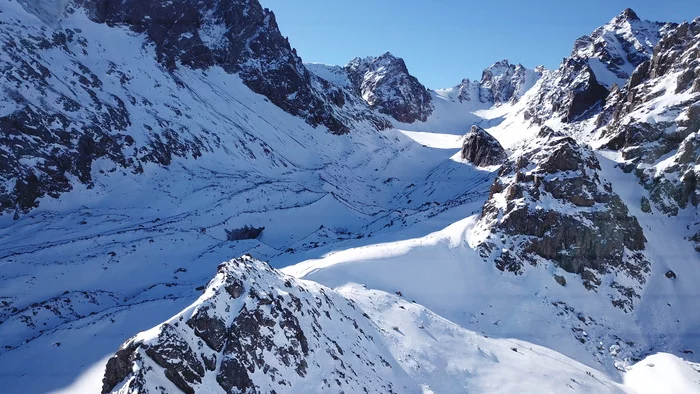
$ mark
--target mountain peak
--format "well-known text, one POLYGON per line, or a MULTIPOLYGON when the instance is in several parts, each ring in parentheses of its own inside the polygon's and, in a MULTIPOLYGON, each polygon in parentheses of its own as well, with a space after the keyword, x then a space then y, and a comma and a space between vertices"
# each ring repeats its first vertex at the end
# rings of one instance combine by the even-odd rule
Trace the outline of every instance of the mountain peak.
POLYGON ((617 17, 619 18, 623 18, 627 20, 640 20, 640 19, 636 13, 631 8, 627 8, 617 17))
POLYGON ((640 22, 641 20, 635 11, 634 12, 631 8, 627 8, 618 15, 611 20, 608 25, 618 25, 622 24, 626 22, 630 23, 633 22, 640 22))
POLYGON ((488 67, 482 72, 482 80, 486 74, 491 75, 501 75, 511 68, 516 67, 510 63, 507 59, 503 59, 492 64, 488 67))
POLYGON ((510 66, 510 63, 508 59, 504 59, 494 63, 489 67, 487 68, 502 67, 506 67, 510 66))
POLYGON ((386 114, 403 123, 412 123, 417 120, 425 121, 434 108, 432 104, 431 97, 426 88, 413 76, 409 72, 403 59, 387 52, 378 57, 354 58, 344 67, 349 80, 364 101, 379 112, 386 114))

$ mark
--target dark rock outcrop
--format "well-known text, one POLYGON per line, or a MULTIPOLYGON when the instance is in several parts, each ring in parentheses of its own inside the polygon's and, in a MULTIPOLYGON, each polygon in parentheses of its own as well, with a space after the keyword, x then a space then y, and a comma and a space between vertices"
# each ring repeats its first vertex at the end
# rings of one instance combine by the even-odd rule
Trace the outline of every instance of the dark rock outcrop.
POLYGON ((461 154, 462 159, 472 163, 477 166, 487 166, 503 164, 507 157, 505 150, 497 140, 487 132, 474 124, 469 132, 464 136, 461 154))
POLYGON ((353 87, 358 95, 364 99, 371 107, 379 112, 390 116, 402 123, 412 123, 416 121, 425 121, 434 109, 431 96, 427 89, 413 76, 409 73, 404 61, 388 52, 378 57, 356 58, 352 60, 344 68, 353 87))
POLYGON ((584 67, 576 78, 580 80, 568 93, 568 106, 564 118, 565 122, 572 122, 578 119, 588 111, 596 107, 603 105, 605 100, 609 93, 607 89, 597 81, 595 75, 588 65, 584 67))
POLYGON ((579 274, 588 289, 595 290, 602 284, 601 276, 608 273, 628 276, 639 284, 633 288, 614 285, 617 295, 612 296, 615 305, 629 311, 649 271, 649 263, 642 252, 646 241, 641 227, 617 194, 613 192, 610 184, 604 183, 599 178, 600 165, 594 153, 579 145, 571 138, 544 128, 539 135, 511 157, 501 170, 491 189, 491 196, 484 206, 478 228, 488 235, 478 247, 481 257, 493 260, 500 270, 521 273, 528 266, 551 262, 568 272, 579 274))
POLYGON ((266 227, 261 227, 257 228, 252 226, 245 225, 244 227, 236 229, 229 230, 225 230, 227 240, 231 241, 244 240, 254 239, 258 238, 265 228, 266 227))
POLYGON ((556 282, 560 285, 562 286, 566 286, 566 280, 564 276, 558 275, 555 274, 553 277, 556 282))

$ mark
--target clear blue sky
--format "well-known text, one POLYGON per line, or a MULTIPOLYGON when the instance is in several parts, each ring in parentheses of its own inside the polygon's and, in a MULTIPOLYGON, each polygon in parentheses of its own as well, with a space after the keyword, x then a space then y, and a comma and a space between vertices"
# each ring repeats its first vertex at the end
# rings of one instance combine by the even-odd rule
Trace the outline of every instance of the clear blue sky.
POLYGON ((631 1, 607 0, 482 0, 478 1, 460 0, 261 0, 262 5, 274 11, 283 35, 287 36, 304 61, 344 65, 353 57, 375 55, 389 51, 405 60, 410 72, 429 88, 450 87, 460 82, 462 78, 479 79, 484 68, 496 61, 504 59, 530 67, 541 65, 554 69, 570 53, 575 39, 604 24, 628 7, 636 11, 641 19, 680 22, 700 16, 700 0, 643 0, 631 1))

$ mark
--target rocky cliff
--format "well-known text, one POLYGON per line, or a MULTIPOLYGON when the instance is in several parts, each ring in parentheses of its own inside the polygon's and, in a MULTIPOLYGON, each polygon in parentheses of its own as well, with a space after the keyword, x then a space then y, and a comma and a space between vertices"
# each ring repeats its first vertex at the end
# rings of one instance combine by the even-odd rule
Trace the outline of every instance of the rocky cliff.
POLYGON ((403 59, 397 58, 388 52, 378 57, 356 58, 350 61, 344 68, 347 73, 348 78, 356 92, 374 109, 381 113, 386 114, 403 123, 412 123, 416 121, 425 121, 432 112, 433 106, 429 92, 415 77, 410 74, 403 59))
POLYGON ((567 272, 579 274, 585 287, 590 290, 596 290, 603 284, 602 277, 611 273, 620 277, 608 285, 617 293, 611 296, 613 305, 630 311, 646 280, 650 265, 643 253, 646 241, 641 227, 609 184, 600 179, 600 164, 592 151, 578 144, 571 138, 545 127, 538 135, 515 152, 502 167, 491 189, 491 193, 483 208, 478 229, 483 235, 478 248, 482 257, 493 261, 499 269, 520 274, 530 266, 553 264, 567 272))
POLYGON ((649 204, 646 196, 642 200, 646 212, 656 211, 662 214, 688 216, 688 223, 692 231, 688 236, 700 252, 700 219, 697 208, 700 204, 700 133, 700 19, 682 24, 665 36, 654 49, 653 56, 638 67, 622 90, 611 97, 609 114, 601 114, 599 122, 605 124, 601 132, 602 144, 605 148, 619 150, 623 158, 629 162, 623 166, 625 171, 634 173, 646 189, 653 204, 649 204))
POLYGON ((602 109, 610 89, 615 85, 623 85, 637 66, 649 59, 656 44, 666 32, 673 28, 674 24, 647 21, 641 20, 632 10, 627 9, 606 24, 594 30, 591 35, 581 37, 575 43, 571 55, 563 60, 558 69, 544 74, 530 97, 524 114, 525 119, 540 125, 550 119, 560 119, 567 124, 594 115, 602 109))

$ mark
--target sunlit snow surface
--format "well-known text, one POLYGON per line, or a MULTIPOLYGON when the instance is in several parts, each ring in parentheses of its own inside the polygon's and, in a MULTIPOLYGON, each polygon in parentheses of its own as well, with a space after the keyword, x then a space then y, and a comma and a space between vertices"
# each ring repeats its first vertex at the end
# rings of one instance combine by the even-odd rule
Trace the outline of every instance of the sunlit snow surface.
MULTIPOLYGON (((125 340, 170 318, 195 301, 221 262, 248 252, 295 276, 319 282, 358 302, 377 324, 391 354, 424 392, 617 392, 635 390, 654 392, 698 392, 698 378, 689 364, 672 355, 654 355, 623 372, 631 363, 610 356, 611 332, 655 352, 699 349, 694 297, 700 279, 691 264, 699 259, 676 234, 683 225, 682 218, 662 221, 633 209, 645 229, 657 272, 671 267, 680 277, 672 282, 658 275, 652 277, 639 310, 628 316, 584 288, 573 275, 565 274, 570 285, 564 289, 551 279, 556 267, 533 269, 518 277, 498 271, 492 263, 483 261, 473 250, 474 224, 495 175, 490 169, 478 169, 458 159, 459 137, 474 123, 495 127, 507 116, 510 107, 474 108, 445 99, 427 122, 380 132, 362 126, 347 136, 334 136, 287 114, 247 89, 237 78, 215 68, 205 72, 180 69, 177 75, 189 85, 189 94, 177 90, 171 78, 154 65, 152 54, 143 48, 141 36, 93 24, 79 15, 62 23, 79 25, 90 39, 86 59, 95 59, 91 66, 100 71, 102 58, 133 68, 141 79, 130 88, 140 96, 178 92, 177 101, 189 104, 194 124, 216 127, 226 147, 197 159, 176 159, 170 167, 148 166, 142 175, 123 174, 106 161, 94 164, 95 189, 79 188, 57 200, 43 198, 39 209, 16 221, 6 215, 0 218, 0 393, 99 392, 104 362, 125 340), (586 335, 603 339, 602 352, 593 354, 571 334, 572 315, 559 316, 555 302, 562 300, 603 324, 586 335), (265 142, 276 158, 251 159, 230 147, 242 137, 265 142), (259 240, 226 242, 224 230, 248 224, 266 227, 259 240), (674 381, 658 387, 670 375, 674 381)), ((604 160, 604 172, 624 200, 637 200, 635 181, 604 160)), ((30 18, 15 2, 3 1, 2 18, 30 18)), ((506 147, 526 135, 495 134, 506 147)))

